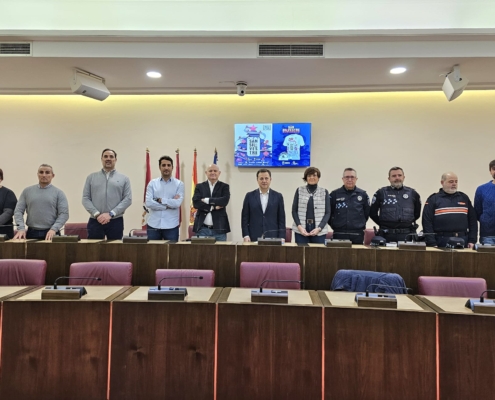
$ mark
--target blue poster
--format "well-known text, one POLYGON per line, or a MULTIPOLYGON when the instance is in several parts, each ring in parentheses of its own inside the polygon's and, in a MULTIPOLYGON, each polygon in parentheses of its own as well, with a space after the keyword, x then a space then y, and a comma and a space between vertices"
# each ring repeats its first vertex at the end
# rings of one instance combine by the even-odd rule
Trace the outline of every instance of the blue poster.
POLYGON ((235 135, 234 152, 235 166, 244 167, 305 167, 310 166, 311 123, 279 123, 271 124, 249 123, 247 124, 235 124, 235 135))

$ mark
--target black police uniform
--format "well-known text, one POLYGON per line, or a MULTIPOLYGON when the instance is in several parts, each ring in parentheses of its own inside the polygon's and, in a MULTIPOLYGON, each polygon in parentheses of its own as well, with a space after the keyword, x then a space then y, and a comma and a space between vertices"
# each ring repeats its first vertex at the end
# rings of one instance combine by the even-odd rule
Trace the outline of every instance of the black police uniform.
POLYGON ((399 190, 391 186, 387 186, 380 189, 374 194, 370 211, 370 217, 380 228, 379 235, 384 237, 388 242, 396 242, 411 239, 411 233, 415 233, 417 227, 416 220, 419 219, 421 212, 421 202, 419 194, 413 189, 409 187, 402 186, 399 190))
POLYGON ((348 190, 343 186, 333 191, 330 195, 331 217, 329 223, 333 231, 333 238, 338 239, 346 239, 351 240, 353 244, 363 244, 364 238, 364 231, 370 212, 370 204, 368 194, 363 190, 357 187, 352 190, 348 190))
POLYGON ((477 240, 478 229, 476 213, 468 196, 463 193, 458 191, 452 194, 448 194, 442 188, 438 193, 432 194, 424 204, 422 223, 425 236, 425 241, 428 246, 446 247, 448 241, 450 237, 456 237, 464 239, 466 248, 469 243, 475 244, 477 240))

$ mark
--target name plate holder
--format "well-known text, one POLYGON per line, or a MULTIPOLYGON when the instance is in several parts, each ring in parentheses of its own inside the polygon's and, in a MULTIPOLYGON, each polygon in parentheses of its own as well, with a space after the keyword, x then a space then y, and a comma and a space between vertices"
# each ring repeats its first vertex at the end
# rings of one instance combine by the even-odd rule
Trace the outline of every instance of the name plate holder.
POLYGON ((325 241, 325 243, 326 247, 341 248, 350 248, 352 247, 352 243, 350 240, 346 239, 329 239, 325 241))
POLYGON ((4 242, 8 240, 8 238, 6 234, 0 234, 0 242, 4 242))
POLYGON ((75 243, 80 241, 80 236, 78 235, 55 235, 54 237, 53 235, 52 242, 55 243, 75 243))
POLYGON ((480 252, 495 252, 495 245, 478 245, 477 247, 477 251, 480 252))
POLYGON ((203 236, 199 237, 197 236, 192 236, 191 239, 191 243, 194 244, 214 244, 216 243, 216 239, 215 237, 207 236, 203 236))
POLYGON ((288 304, 288 290, 266 289, 262 291, 261 292, 259 289, 251 291, 251 303, 267 303, 284 304, 288 304))
POLYGON ((475 313, 491 315, 495 315, 495 300, 484 299, 482 303, 479 298, 474 298, 476 299, 470 299, 466 302, 465 306, 470 309, 475 313))
POLYGON ((281 238, 258 238, 258 242, 257 240, 258 245, 273 245, 280 246, 284 244, 285 240, 281 238))
POLYGON ((122 238, 122 242, 125 243, 148 243, 148 237, 146 236, 139 236, 141 237, 133 236, 129 237, 125 236, 122 238))
POLYGON ((55 289, 54 286, 48 286, 43 289, 41 295, 41 300, 70 300, 79 299, 83 296, 87 294, 87 292, 85 288, 81 286, 59 286, 55 289))
POLYGON ((426 243, 424 242, 398 242, 398 248, 401 250, 420 250, 425 251, 426 249, 426 243))
POLYGON ((380 293, 369 293, 367 297, 365 293, 357 293, 355 299, 358 307, 374 308, 378 308, 397 309, 397 300, 396 296, 392 294, 380 293))
POLYGON ((158 287, 153 287, 148 290, 148 300, 169 301, 184 301, 188 294, 187 288, 182 287, 161 287, 159 290, 158 287))

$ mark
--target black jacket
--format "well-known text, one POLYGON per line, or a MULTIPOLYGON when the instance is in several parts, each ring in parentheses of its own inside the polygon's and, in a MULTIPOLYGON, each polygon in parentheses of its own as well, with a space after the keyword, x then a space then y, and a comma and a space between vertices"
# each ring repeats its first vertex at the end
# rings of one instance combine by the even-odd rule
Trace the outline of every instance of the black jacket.
POLYGON ((210 193, 209 181, 205 181, 196 185, 193 198, 193 205, 197 210, 193 231, 197 233, 203 225, 204 221, 212 206, 222 206, 218 210, 213 207, 212 213, 213 229, 221 231, 221 233, 227 233, 231 231, 227 214, 225 207, 229 204, 230 194, 229 185, 218 180, 214 187, 213 193, 210 193), (200 200, 204 198, 209 198, 209 205, 200 200))
MULTIPOLYGON (((458 191, 452 194, 448 194, 441 189, 438 193, 432 194, 427 200, 424 206, 422 219, 423 233, 437 233, 446 236, 454 236, 457 232, 461 237, 463 233, 468 237, 468 243, 476 244, 478 231, 476 214, 469 197, 465 194, 458 191)), ((437 245, 438 238, 434 235, 425 235, 425 240, 428 246, 432 246, 437 245)))
POLYGON ((343 186, 335 190, 330 193, 331 217, 329 223, 333 231, 342 233, 347 232, 364 231, 370 212, 370 204, 368 194, 363 190, 357 187, 352 190, 348 190, 343 186))
POLYGON ((263 213, 260 196, 260 189, 255 190, 247 193, 244 200, 241 216, 242 236, 249 236, 251 241, 255 241, 265 233, 265 237, 280 238, 285 238, 286 234, 286 220, 285 215, 284 202, 282 194, 271 189, 269 191, 268 203, 264 214, 263 213))
POLYGON ((421 216, 421 201, 418 193, 414 189, 404 186, 398 189, 391 186, 387 186, 378 190, 374 195, 370 211, 370 218, 382 229, 403 229, 407 228, 416 229, 415 222, 421 216))

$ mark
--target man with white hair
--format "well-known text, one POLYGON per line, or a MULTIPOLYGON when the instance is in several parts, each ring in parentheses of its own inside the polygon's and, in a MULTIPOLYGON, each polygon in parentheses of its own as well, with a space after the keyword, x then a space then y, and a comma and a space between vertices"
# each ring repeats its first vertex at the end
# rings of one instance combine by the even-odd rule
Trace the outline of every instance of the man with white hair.
POLYGON ((427 246, 446 247, 449 237, 457 237, 463 239, 466 247, 472 248, 476 242, 478 231, 476 213, 468 196, 458 190, 458 178, 456 174, 452 172, 445 172, 441 178, 441 183, 442 187, 439 192, 431 195, 427 200, 424 206, 422 224, 427 246))

